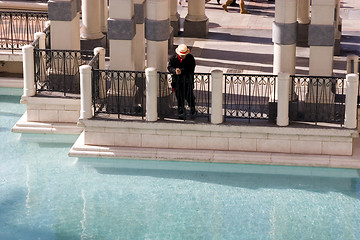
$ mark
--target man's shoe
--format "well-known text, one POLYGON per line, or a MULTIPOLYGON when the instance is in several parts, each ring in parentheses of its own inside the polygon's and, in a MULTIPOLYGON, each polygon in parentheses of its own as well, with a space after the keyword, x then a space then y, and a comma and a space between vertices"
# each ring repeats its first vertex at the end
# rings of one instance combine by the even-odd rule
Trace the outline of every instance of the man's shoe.
POLYGON ((217 0, 218 5, 220 5, 220 0, 217 0))
POLYGON ((222 4, 223 9, 227 12, 228 12, 227 5, 226 4, 222 4))

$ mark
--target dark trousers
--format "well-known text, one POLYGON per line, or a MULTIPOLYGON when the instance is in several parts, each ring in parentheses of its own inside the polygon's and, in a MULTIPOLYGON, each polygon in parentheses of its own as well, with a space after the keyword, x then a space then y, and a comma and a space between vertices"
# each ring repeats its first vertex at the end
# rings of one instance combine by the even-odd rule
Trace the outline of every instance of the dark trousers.
POLYGON ((185 104, 185 100, 187 101, 189 108, 190 106, 191 111, 194 111, 195 109, 195 97, 193 91, 193 84, 184 83, 180 83, 175 90, 175 95, 177 99, 178 105, 178 113, 181 114, 184 112, 185 104))

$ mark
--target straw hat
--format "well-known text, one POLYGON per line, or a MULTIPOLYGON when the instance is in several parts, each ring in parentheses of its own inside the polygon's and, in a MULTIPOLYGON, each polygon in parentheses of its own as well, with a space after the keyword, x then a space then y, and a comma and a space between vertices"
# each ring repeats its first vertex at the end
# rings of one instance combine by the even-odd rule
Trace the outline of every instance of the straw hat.
POLYGON ((190 54, 190 49, 184 44, 180 44, 175 50, 175 51, 178 55, 182 55, 183 56, 188 54, 189 52, 190 54))

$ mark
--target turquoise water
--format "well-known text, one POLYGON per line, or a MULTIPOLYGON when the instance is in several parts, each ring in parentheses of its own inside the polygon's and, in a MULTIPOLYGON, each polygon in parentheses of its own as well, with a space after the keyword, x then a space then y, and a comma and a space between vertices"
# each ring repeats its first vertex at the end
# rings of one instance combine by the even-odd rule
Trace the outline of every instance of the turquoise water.
POLYGON ((68 152, 77 136, 22 134, 11 133, 11 128, 25 111, 25 106, 19 104, 21 91, 0 88, 0 239, 127 239, 309 239, 333 239, 356 240, 360 239, 360 182, 358 170, 268 166, 148 161, 92 159, 79 159, 67 157, 68 152))

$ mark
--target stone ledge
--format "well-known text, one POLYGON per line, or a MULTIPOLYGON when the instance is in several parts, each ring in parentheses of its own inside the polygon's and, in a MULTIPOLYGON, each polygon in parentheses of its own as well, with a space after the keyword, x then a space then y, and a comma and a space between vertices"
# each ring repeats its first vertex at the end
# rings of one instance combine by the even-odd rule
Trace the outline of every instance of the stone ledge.
POLYGON ((311 155, 297 154, 273 153, 248 152, 236 151, 199 150, 177 149, 151 148, 122 147, 108 146, 92 146, 84 145, 84 133, 82 133, 77 140, 67 155, 71 157, 88 158, 133 159, 176 161, 197 162, 220 163, 254 164, 267 165, 305 166, 312 167, 347 168, 360 169, 360 143, 359 139, 355 139, 355 148, 356 150, 352 156, 311 155))
POLYGON ((212 132, 221 132, 223 134, 227 132, 231 133, 238 132, 248 136, 248 134, 262 134, 287 135, 313 136, 336 137, 350 137, 355 138, 359 137, 357 130, 353 129, 336 128, 306 127, 280 127, 276 126, 272 127, 260 126, 251 126, 229 125, 222 124, 216 125, 208 123, 174 123, 133 121, 95 120, 97 119, 86 119, 84 120, 79 120, 79 124, 83 126, 96 128, 99 127, 103 127, 115 129, 133 129, 132 132, 141 131, 146 129, 154 130, 158 129, 171 131, 175 131, 179 130, 183 132, 191 131, 208 132, 210 128, 212 132))
POLYGON ((13 127, 11 132, 21 133, 25 133, 46 134, 80 134, 83 130, 82 128, 77 126, 76 123, 54 123, 32 122, 28 122, 27 119, 27 113, 26 111, 23 115, 13 127))
POLYGON ((185 149, 190 151, 194 150, 236 152, 264 152, 294 154, 351 156, 353 153, 353 139, 358 137, 358 133, 356 129, 312 128, 261 126, 221 125, 215 125, 208 123, 184 123, 162 122, 122 121, 96 120, 94 119, 82 120, 80 119, 78 125, 84 127, 84 145, 115 147, 132 147, 147 148, 170 149, 185 149))

